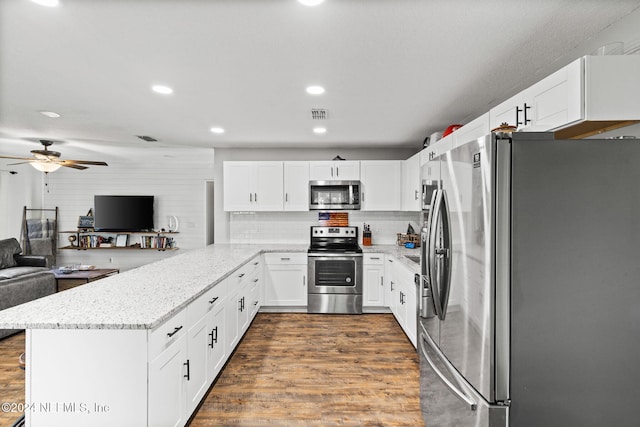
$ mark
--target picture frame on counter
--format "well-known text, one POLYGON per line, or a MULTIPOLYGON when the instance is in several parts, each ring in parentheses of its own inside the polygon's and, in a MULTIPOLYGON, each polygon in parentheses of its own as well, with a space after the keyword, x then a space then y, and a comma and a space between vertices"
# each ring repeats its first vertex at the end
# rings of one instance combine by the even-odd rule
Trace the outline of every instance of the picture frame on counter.
POLYGON ((128 235, 126 234, 118 234, 116 237, 116 242, 115 246, 118 247, 126 247, 128 243, 128 235))

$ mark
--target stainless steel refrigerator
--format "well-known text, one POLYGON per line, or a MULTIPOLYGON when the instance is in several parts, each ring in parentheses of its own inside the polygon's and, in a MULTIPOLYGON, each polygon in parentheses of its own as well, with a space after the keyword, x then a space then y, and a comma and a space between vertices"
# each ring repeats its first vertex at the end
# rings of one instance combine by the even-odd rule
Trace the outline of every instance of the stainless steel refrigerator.
POLYGON ((421 404, 426 426, 631 426, 640 423, 640 234, 640 140, 556 140, 548 133, 491 134, 457 147, 432 160, 440 165, 440 186, 431 199, 426 226, 422 231, 422 278, 418 349, 421 361, 421 404))

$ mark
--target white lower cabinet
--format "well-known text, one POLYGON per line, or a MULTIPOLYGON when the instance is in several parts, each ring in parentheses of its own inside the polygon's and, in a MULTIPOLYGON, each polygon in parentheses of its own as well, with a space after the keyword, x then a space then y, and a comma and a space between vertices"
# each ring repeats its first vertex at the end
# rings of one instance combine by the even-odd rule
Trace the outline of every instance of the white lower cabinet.
POLYGON ((388 305, 400 325, 414 347, 417 347, 417 301, 416 288, 414 282, 414 272, 403 265, 395 258, 388 256, 385 268, 385 273, 388 277, 389 289, 388 298, 388 305))
POLYGON ((367 254, 369 253, 363 255, 363 307, 381 307, 385 305, 384 290, 384 271, 385 267, 384 262, 385 257, 384 254, 367 254))
POLYGON ((307 257, 306 253, 268 253, 264 255, 265 257, 265 278, 264 301, 264 306, 307 306, 307 257))
POLYGON ((149 387, 148 391, 149 397, 148 427, 182 427, 187 421, 186 401, 186 372, 185 365, 187 357, 186 339, 183 335, 149 364, 149 387))

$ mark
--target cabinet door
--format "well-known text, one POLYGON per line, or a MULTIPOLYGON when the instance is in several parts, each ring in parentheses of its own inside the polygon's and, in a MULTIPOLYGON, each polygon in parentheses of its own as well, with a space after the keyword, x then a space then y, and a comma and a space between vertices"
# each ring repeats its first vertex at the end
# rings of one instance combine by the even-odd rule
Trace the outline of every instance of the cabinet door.
MULTIPOLYGON (((490 129, 500 126, 502 123, 506 123, 510 125, 517 126, 520 130, 524 125, 524 113, 516 111, 523 109, 525 101, 525 96, 524 92, 522 92, 512 97, 490 110, 490 129)), ((527 112, 527 118, 531 119, 529 112, 527 112)))
POLYGON ((402 188, 401 207, 402 211, 421 211, 421 194, 420 163, 420 153, 416 153, 415 155, 406 160, 402 164, 402 188))
POLYGON ((525 92, 527 106, 531 106, 526 117, 531 119, 531 123, 526 129, 532 131, 546 131, 574 122, 579 121, 582 117, 582 60, 579 59, 528 88, 525 92))
POLYGON ((187 422, 186 401, 185 391, 187 351, 185 338, 183 335, 149 364, 149 398, 148 423, 149 427, 181 427, 187 422))
POLYGON ((391 257, 387 256, 384 268, 384 281, 385 285, 384 294, 384 305, 390 308, 393 313, 394 307, 395 299, 393 298, 392 287, 397 288, 395 284, 397 281, 395 275, 395 260, 391 257))
POLYGON ((384 306, 384 264, 365 264, 363 267, 363 306, 384 306))
POLYGON ((268 306, 307 306, 307 265, 282 265, 272 264, 267 267, 265 274, 265 293, 264 304, 268 306))
POLYGON ((225 211, 234 211, 253 210, 254 206, 253 199, 254 195, 252 183, 253 179, 251 162, 224 162, 223 168, 224 180, 223 188, 224 208, 225 211))
POLYGON ((239 341, 240 335, 239 313, 240 305, 239 293, 237 291, 227 300, 226 309, 226 326, 225 330, 226 334, 226 348, 227 354, 231 354, 235 348, 239 341))
POLYGON ((333 162, 335 177, 335 179, 340 180, 360 180, 361 178, 360 161, 337 161, 333 162))
POLYGON ((415 348, 417 345, 417 317, 418 313, 416 285, 412 282, 408 282, 405 287, 406 291, 406 297, 404 298, 406 313, 406 327, 405 331, 409 339, 415 348))
POLYGON ((309 162, 304 162, 284 162, 284 211, 309 211, 309 162))
POLYGON ((186 409, 189 414, 193 412, 200 401, 208 389, 209 385, 208 365, 209 351, 210 316, 208 312, 188 330, 187 339, 187 358, 189 362, 189 377, 186 383, 187 397, 187 404, 186 409))
POLYGON ((398 211, 401 207, 401 161, 361 161, 361 181, 362 187, 361 192, 362 210, 367 211, 398 211))
POLYGON ((309 180, 314 181, 334 180, 338 179, 334 176, 333 162, 329 161, 310 161, 309 164, 309 180))
POLYGON ((464 125, 463 127, 452 133, 453 139, 452 148, 455 148, 472 140, 486 136, 490 131, 490 115, 488 112, 464 125))
POLYGON ((255 171, 254 191, 255 211, 282 211, 284 198, 283 185, 283 162, 256 162, 253 166, 255 171))
POLYGON ((208 345, 209 351, 207 364, 208 366, 208 384, 210 385, 223 367, 227 357, 225 342, 227 333, 226 313, 227 309, 227 305, 221 305, 209 315, 210 320, 208 332, 208 345))

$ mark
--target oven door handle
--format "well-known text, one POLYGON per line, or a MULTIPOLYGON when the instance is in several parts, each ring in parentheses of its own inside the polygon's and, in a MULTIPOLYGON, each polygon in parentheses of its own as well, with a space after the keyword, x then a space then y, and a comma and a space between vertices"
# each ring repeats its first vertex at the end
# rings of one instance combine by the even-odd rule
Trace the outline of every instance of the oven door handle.
POLYGON ((308 253, 308 257, 311 257, 315 259, 328 259, 343 258, 345 259, 360 258, 364 257, 362 253, 328 253, 312 253, 308 253))

